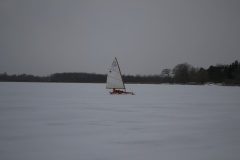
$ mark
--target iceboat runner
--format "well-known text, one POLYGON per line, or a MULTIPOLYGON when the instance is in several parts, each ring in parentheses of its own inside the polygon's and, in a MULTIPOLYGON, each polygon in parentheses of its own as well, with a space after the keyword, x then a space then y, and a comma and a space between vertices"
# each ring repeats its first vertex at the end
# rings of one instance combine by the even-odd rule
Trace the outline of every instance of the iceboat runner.
POLYGON ((116 56, 115 59, 114 59, 110 69, 109 70, 107 77, 107 81, 106 86, 107 89, 111 89, 113 90, 110 92, 108 93, 113 94, 127 94, 134 95, 134 93, 132 92, 127 92, 125 86, 124 82, 123 81, 122 76, 118 62, 116 56))

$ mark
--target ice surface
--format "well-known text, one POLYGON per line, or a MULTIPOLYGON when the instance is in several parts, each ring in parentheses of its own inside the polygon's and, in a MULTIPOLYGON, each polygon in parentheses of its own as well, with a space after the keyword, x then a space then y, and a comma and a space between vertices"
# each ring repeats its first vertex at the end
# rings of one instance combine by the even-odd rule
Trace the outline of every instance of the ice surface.
POLYGON ((137 95, 109 95, 104 84, 30 83, 0 83, 0 159, 3 160, 161 160, 231 160, 240 159, 240 87, 208 86, 166 85, 150 85, 136 84, 126 85, 127 89, 131 88, 137 95))

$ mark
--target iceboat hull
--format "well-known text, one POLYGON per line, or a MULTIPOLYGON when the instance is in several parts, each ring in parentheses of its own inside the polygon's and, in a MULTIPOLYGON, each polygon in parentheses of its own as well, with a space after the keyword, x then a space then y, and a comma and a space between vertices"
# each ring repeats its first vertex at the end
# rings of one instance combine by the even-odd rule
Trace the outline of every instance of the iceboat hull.
POLYGON ((127 94, 132 95, 136 95, 132 92, 128 92, 122 91, 124 92, 108 92, 112 95, 129 95, 127 94))

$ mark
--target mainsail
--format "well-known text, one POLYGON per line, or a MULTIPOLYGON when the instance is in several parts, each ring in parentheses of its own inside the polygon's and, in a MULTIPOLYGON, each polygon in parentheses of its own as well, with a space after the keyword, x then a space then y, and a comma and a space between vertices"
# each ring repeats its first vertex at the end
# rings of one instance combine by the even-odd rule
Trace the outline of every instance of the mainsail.
POLYGON ((107 77, 107 81, 106 88, 109 89, 125 89, 125 86, 123 82, 121 73, 118 62, 116 56, 115 59, 114 59, 110 69, 109 70, 107 77))

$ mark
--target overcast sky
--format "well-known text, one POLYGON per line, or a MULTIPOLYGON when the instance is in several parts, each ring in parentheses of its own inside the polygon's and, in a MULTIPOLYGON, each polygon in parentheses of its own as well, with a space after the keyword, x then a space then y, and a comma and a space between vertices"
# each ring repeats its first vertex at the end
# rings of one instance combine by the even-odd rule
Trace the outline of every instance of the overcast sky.
POLYGON ((47 75, 58 72, 85 72, 106 74, 114 58, 117 57, 123 74, 132 74, 130 75, 142 74, 146 75, 153 74, 160 74, 163 69, 168 68, 172 68, 178 64, 186 62, 196 67, 203 67, 207 69, 210 65, 223 64, 230 64, 236 60, 240 60, 240 1, 236 0, 0 0, 0 73, 6 72, 9 74, 22 74, 47 75))

